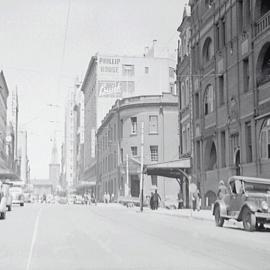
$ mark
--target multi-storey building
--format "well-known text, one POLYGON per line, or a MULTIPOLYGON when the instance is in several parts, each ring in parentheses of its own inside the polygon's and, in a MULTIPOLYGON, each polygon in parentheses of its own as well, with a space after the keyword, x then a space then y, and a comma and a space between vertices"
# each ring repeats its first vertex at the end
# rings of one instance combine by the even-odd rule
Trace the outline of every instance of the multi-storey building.
MULTIPOLYGON (((177 97, 169 93, 165 93, 162 95, 140 96, 117 100, 102 122, 97 132, 97 156, 98 194, 101 199, 105 191, 110 194, 114 194, 116 199, 119 196, 126 196, 139 197, 140 189, 141 158, 142 154, 141 150, 142 136, 143 131, 143 139, 144 147, 143 154, 144 164, 146 165, 165 162, 178 159, 178 133, 177 126, 178 108, 177 97), (142 122, 144 126, 142 130, 142 122)), ((146 196, 151 194, 156 186, 162 198, 169 197, 176 199, 179 188, 177 181, 154 175, 150 176, 144 175, 144 188, 146 196)))
POLYGON ((220 1, 200 0, 190 0, 191 16, 189 20, 191 27, 191 67, 193 110, 193 138, 194 154, 192 176, 192 181, 196 183, 203 196, 203 202, 204 206, 210 206, 215 199, 219 180, 226 179, 231 175, 244 175, 266 177, 270 178, 270 100, 269 84, 270 78, 270 2, 266 0, 247 1, 239 0, 224 0, 220 1))
POLYGON ((74 87, 70 88, 66 102, 65 115, 65 133, 64 152, 65 150, 64 157, 64 169, 63 175, 65 175, 65 181, 67 188, 71 188, 75 185, 77 180, 76 175, 77 170, 76 167, 76 158, 77 158, 75 149, 76 147, 76 137, 77 131, 76 127, 77 115, 74 110, 76 103, 76 94, 80 86, 80 82, 76 81, 74 87))
POLYGON ((17 155, 19 167, 19 175, 24 185, 28 185, 30 180, 29 177, 29 168, 28 149, 28 140, 27 131, 23 130, 19 130, 18 135, 18 140, 17 155))
POLYGON ((5 168, 7 167, 6 160, 6 144, 5 146, 6 140, 7 118, 7 100, 9 93, 8 87, 5 78, 3 71, 1 71, 0 74, 0 168, 6 169, 5 168))
POLYGON ((162 92, 170 92, 175 94, 175 60, 169 57, 166 50, 158 48, 155 40, 151 49, 147 49, 144 56, 128 56, 108 55, 98 54, 92 57, 81 88, 84 94, 85 110, 85 128, 84 159, 85 171, 84 180, 96 182, 96 131, 100 126, 102 120, 113 105, 117 99, 143 95, 149 95, 162 94, 162 92))
POLYGON ((51 160, 49 166, 49 180, 53 187, 53 191, 55 192, 59 186, 60 182, 60 163, 58 159, 58 153, 56 141, 56 138, 54 138, 51 155, 51 160))

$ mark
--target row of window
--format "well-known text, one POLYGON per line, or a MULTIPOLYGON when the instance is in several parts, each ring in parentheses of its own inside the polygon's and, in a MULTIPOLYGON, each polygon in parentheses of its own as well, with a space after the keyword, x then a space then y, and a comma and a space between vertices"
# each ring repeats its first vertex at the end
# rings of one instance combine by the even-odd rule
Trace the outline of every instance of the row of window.
MULTIPOLYGON (((270 159, 270 118, 265 123, 260 133, 259 143, 260 149, 260 157, 263 159, 270 159)), ((245 152, 245 162, 250 163, 254 161, 253 158, 252 133, 251 121, 245 123, 245 135, 244 140, 245 152)), ((206 149, 205 166, 205 170, 211 170, 216 169, 217 159, 217 152, 216 147, 214 142, 211 143, 213 144, 209 144, 206 149)), ((234 134, 230 135, 230 147, 232 155, 231 156, 231 163, 235 164, 239 162, 240 165, 240 145, 239 132, 234 134), (238 155, 239 160, 237 161, 237 157, 238 156, 234 156, 239 149, 239 157, 238 155)), ((226 154, 227 150, 226 135, 225 131, 221 131, 220 136, 220 167, 223 168, 227 166, 226 161, 226 154)), ((196 149, 197 169, 201 169, 200 150, 200 142, 196 142, 196 149)))
MULTIPOLYGON (((156 115, 149 115, 149 134, 157 134, 158 132, 158 116, 156 115)), ((130 118, 131 124, 131 133, 132 135, 136 135, 138 131, 137 117, 132 117, 130 118)), ((123 129, 122 127, 122 131, 123 133, 123 129)), ((123 121, 122 124, 123 126, 123 121)))
MULTIPOLYGON (((126 65, 122 65, 122 74, 125 76, 134 76, 135 74, 135 66, 133 65, 124 64, 126 65)), ((169 76, 170 78, 174 78, 175 76, 175 69, 173 67, 169 67, 169 76)), ((151 69, 147 66, 145 67, 144 68, 144 72, 145 74, 149 74, 150 70, 151 69)))
MULTIPOLYGON (((204 115, 207 115, 214 111, 215 92, 214 91, 213 87, 210 83, 206 88, 204 94, 203 101, 204 111, 204 115)), ((243 88, 243 92, 245 93, 249 91, 250 79, 249 64, 249 60, 250 59, 246 58, 242 61, 242 70, 243 88)), ((222 107, 225 103, 225 84, 224 75, 220 75, 219 77, 218 75, 218 88, 219 92, 218 99, 218 105, 222 107)), ((199 117, 200 104, 199 99, 199 93, 195 93, 194 98, 195 98, 194 103, 195 101, 195 116, 197 120, 199 117)), ((185 90, 182 92, 181 90, 181 95, 183 95, 183 97, 185 92, 187 96, 187 94, 185 90)), ((182 104, 183 107, 186 104, 182 104)))
MULTIPOLYGON (((158 147, 157 145, 151 145, 150 148, 150 160, 153 161, 157 161, 159 160, 158 147)), ((138 157, 138 147, 136 146, 131 146, 131 152, 133 157, 138 157)), ((124 162, 124 155, 122 147, 120 151, 121 157, 121 162, 124 162)))

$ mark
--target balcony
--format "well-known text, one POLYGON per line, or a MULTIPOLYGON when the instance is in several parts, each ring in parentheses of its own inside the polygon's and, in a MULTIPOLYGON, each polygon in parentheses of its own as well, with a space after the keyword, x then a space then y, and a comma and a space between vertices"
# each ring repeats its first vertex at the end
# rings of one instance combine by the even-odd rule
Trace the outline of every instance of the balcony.
POLYGON ((255 27, 255 35, 257 36, 263 32, 267 29, 269 29, 270 23, 270 11, 269 11, 265 14, 256 22, 255 27))

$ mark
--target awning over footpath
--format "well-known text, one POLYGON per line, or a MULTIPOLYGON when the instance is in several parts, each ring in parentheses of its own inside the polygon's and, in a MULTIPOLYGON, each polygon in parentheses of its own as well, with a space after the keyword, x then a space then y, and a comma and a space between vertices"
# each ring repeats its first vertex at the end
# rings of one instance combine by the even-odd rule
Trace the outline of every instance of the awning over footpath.
POLYGON ((182 178, 183 176, 183 171, 191 168, 191 159, 189 158, 182 158, 182 159, 166 162, 153 164, 147 165, 144 166, 144 173, 148 175, 155 175, 167 177, 172 178, 182 178))
POLYGON ((0 168, 0 180, 6 180, 4 179, 13 180, 20 180, 20 179, 15 173, 8 169, 0 168))
POLYGON ((81 181, 75 186, 75 190, 78 192, 83 191, 89 188, 95 187, 96 186, 96 182, 94 181, 81 181))

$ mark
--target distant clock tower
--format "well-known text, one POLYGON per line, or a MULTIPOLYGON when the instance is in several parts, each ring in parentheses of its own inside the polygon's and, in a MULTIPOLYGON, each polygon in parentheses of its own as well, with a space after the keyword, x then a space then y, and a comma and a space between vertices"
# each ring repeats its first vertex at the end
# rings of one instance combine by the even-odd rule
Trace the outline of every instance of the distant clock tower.
POLYGON ((58 161, 58 154, 56 142, 56 139, 54 138, 52 150, 51 155, 51 162, 49 165, 49 176, 50 182, 51 182, 53 186, 53 190, 56 191, 57 186, 59 185, 60 171, 60 164, 58 161))

